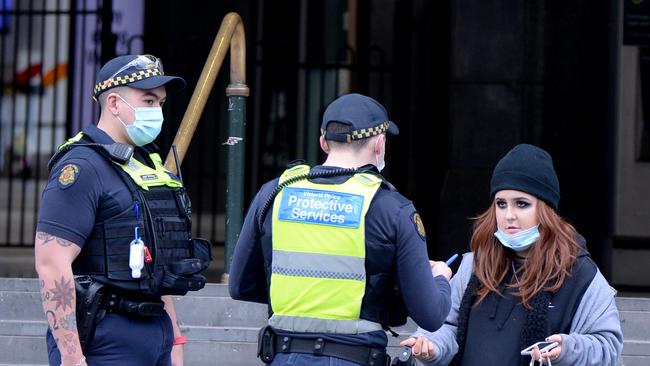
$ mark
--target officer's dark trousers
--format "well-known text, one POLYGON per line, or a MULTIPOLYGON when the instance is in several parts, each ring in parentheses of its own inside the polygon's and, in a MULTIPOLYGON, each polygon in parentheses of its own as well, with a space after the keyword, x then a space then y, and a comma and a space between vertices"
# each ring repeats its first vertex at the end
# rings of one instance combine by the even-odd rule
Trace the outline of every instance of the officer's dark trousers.
POLYGON ((313 354, 293 353, 277 353, 272 361, 271 366, 290 366, 288 365, 298 366, 360 366, 359 364, 333 357, 312 355, 313 354))
MULTIPOLYGON (((95 336, 90 345, 84 353, 87 363, 92 366, 171 366, 171 354, 173 338, 173 329, 170 319, 166 314, 159 318, 153 317, 131 316, 121 314, 109 313, 97 326, 95 336)), ((61 356, 49 328, 47 334, 47 342, 50 365, 60 366, 61 362, 61 356)))

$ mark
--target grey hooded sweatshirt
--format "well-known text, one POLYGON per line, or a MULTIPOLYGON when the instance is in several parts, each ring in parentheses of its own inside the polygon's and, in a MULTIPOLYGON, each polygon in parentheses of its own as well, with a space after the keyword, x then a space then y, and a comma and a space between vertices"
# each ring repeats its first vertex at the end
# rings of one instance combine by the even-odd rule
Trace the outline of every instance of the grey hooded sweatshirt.
MULTIPOLYGON (((571 323, 569 334, 562 334, 562 349, 558 358, 553 362, 553 366, 613 366, 618 364, 623 345, 623 337, 621 329, 619 315, 615 301, 616 292, 598 270, 582 297, 571 323)), ((452 293, 452 308, 443 326, 435 332, 429 332, 419 328, 412 336, 417 337, 423 336, 433 341, 437 354, 431 361, 418 361, 426 366, 441 365, 448 365, 458 351, 458 345, 456 339, 459 309, 463 295, 472 274, 473 260, 473 253, 465 253, 458 271, 450 281, 452 293)))

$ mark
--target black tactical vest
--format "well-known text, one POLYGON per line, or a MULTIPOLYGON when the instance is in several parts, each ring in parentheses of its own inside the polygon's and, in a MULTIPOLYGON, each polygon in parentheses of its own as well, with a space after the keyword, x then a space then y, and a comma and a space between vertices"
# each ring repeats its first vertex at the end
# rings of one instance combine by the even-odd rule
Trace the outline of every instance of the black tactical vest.
MULTIPOLYGON (((207 240, 191 237, 191 206, 189 198, 184 187, 173 188, 165 186, 151 187, 147 190, 140 188, 119 165, 112 161, 110 163, 131 192, 134 204, 119 214, 103 221, 97 222, 72 267, 74 275, 88 275, 97 281, 117 289, 155 296, 170 295, 183 295, 190 291, 197 291, 204 287, 206 279, 201 273, 207 268, 212 258, 211 251, 211 243, 207 240), (129 266, 130 244, 135 239, 135 227, 152 257, 152 261, 144 265, 140 278, 132 278, 131 270, 129 266)), ((97 153, 110 160, 109 156, 100 149, 93 149, 97 153)), ((86 134, 82 140, 93 142, 86 134)), ((73 142, 67 149, 76 147, 73 142)))

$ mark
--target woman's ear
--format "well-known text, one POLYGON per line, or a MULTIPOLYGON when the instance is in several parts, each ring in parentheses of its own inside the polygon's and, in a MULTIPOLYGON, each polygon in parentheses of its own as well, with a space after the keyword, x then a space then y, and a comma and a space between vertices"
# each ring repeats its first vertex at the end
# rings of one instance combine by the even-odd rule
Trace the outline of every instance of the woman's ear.
POLYGON ((324 154, 329 154, 330 150, 328 145, 327 142, 323 136, 321 136, 319 140, 321 149, 326 153, 324 154))

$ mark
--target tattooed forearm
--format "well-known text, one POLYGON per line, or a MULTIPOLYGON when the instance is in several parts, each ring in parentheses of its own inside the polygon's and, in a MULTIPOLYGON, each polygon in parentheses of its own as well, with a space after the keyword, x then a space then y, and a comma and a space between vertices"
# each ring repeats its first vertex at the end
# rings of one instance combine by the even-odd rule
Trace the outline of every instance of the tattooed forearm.
POLYGON ((81 350, 79 343, 77 332, 75 305, 75 294, 74 281, 71 276, 61 276, 59 280, 54 279, 53 284, 48 291, 46 288, 50 281, 45 281, 40 285, 42 286, 41 293, 46 320, 51 331, 56 340, 59 349, 64 357, 80 358, 81 350))
POLYGON ((56 241, 59 245, 64 247, 68 247, 73 244, 73 242, 63 239, 47 233, 43 232, 37 232, 36 235, 37 239, 41 240, 44 242, 41 244, 45 245, 52 241, 56 241))
POLYGON ((55 310, 58 310, 60 306, 64 312, 68 307, 72 308, 72 302, 74 298, 75 292, 75 288, 72 279, 67 279, 62 276, 60 281, 55 280, 55 287, 49 290, 52 295, 50 300, 56 303, 55 310))
POLYGON ((72 312, 67 314, 61 319, 61 323, 60 326, 65 329, 71 331, 75 331, 77 330, 76 325, 76 316, 75 312, 72 312))
POLYGON ((69 362, 76 362, 84 356, 80 345, 77 328, 76 319, 76 295, 74 278, 71 270, 54 270, 46 268, 38 273, 41 279, 40 290, 44 313, 49 327, 54 338, 61 353, 62 359, 62 364, 72 364, 69 362))
POLYGON ((58 327, 56 316, 54 312, 50 310, 47 310, 46 312, 46 316, 48 324, 52 332, 53 332, 59 329, 59 325, 58 327))
POLYGON ((76 316, 75 312, 68 313, 57 319, 56 314, 50 310, 46 310, 46 317, 50 328, 52 332, 60 329, 64 329, 70 331, 75 332, 77 331, 76 324, 76 316))
POLYGON ((39 280, 40 284, 40 288, 41 300, 43 302, 50 299, 50 295, 49 291, 45 288, 45 283, 43 280, 39 280))
POLYGON ((77 343, 76 338, 74 333, 67 333, 69 334, 65 334, 61 343, 59 343, 67 352, 69 354, 73 354, 75 353, 77 349, 76 347, 77 343))

